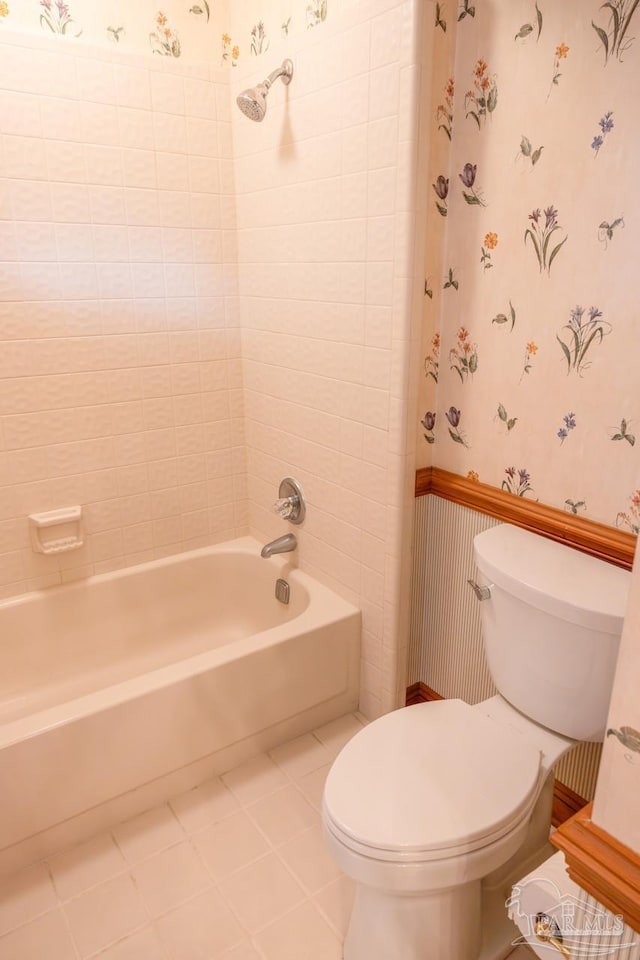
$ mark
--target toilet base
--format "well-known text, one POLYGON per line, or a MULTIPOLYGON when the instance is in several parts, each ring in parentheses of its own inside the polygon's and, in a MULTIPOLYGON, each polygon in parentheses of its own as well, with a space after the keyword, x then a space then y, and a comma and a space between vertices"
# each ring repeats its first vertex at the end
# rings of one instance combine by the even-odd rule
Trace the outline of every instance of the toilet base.
POLYGON ((383 891, 361 884, 357 886, 356 896, 344 946, 343 960, 424 960, 426 955, 431 960, 477 960, 481 941, 481 881, 474 882, 445 890, 417 894, 383 891))

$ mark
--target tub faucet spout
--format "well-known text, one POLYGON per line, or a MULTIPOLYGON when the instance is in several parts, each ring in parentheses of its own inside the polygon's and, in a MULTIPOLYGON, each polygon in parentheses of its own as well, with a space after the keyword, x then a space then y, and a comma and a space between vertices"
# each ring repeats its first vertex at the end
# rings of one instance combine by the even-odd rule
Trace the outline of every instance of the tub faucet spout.
POLYGON ((261 557, 268 558, 276 554, 290 552, 296 549, 297 545, 295 534, 289 533, 270 542, 263 547, 261 553, 261 557))

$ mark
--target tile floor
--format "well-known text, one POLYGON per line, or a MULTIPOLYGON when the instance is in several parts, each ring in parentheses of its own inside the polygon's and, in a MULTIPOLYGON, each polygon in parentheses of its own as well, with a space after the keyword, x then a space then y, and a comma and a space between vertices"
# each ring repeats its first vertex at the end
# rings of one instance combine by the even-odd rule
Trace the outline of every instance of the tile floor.
MULTIPOLYGON (((0 885, 0 960, 309 960, 339 960, 353 893, 351 884, 334 865, 324 850, 320 822, 321 789, 334 755, 361 726, 360 718, 351 714, 255 758, 232 771, 54 857, 26 869, 0 885)), ((533 958, 527 949, 518 947, 510 960, 533 958)))

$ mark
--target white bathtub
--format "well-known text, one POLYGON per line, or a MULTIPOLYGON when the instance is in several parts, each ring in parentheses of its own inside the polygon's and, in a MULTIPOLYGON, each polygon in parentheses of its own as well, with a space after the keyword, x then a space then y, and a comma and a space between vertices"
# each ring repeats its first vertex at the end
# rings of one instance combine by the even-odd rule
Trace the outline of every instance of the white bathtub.
POLYGON ((360 611, 314 580, 290 566, 288 556, 262 560, 257 540, 242 539, 17 598, 0 604, 0 869, 14 867, 76 840, 112 819, 132 814, 251 755, 354 709, 358 701, 360 611), (274 597, 276 577, 284 576, 291 586, 291 602, 285 606, 274 597))

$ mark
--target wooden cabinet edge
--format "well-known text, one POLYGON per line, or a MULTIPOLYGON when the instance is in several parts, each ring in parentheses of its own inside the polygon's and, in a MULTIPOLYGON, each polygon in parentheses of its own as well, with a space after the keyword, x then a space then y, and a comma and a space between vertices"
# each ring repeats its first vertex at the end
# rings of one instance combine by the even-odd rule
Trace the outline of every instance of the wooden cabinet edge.
POLYGON ((569 875, 577 884, 615 915, 621 915, 626 923, 640 933, 640 856, 591 821, 592 804, 589 804, 557 829, 551 836, 551 843, 564 853, 569 875))

